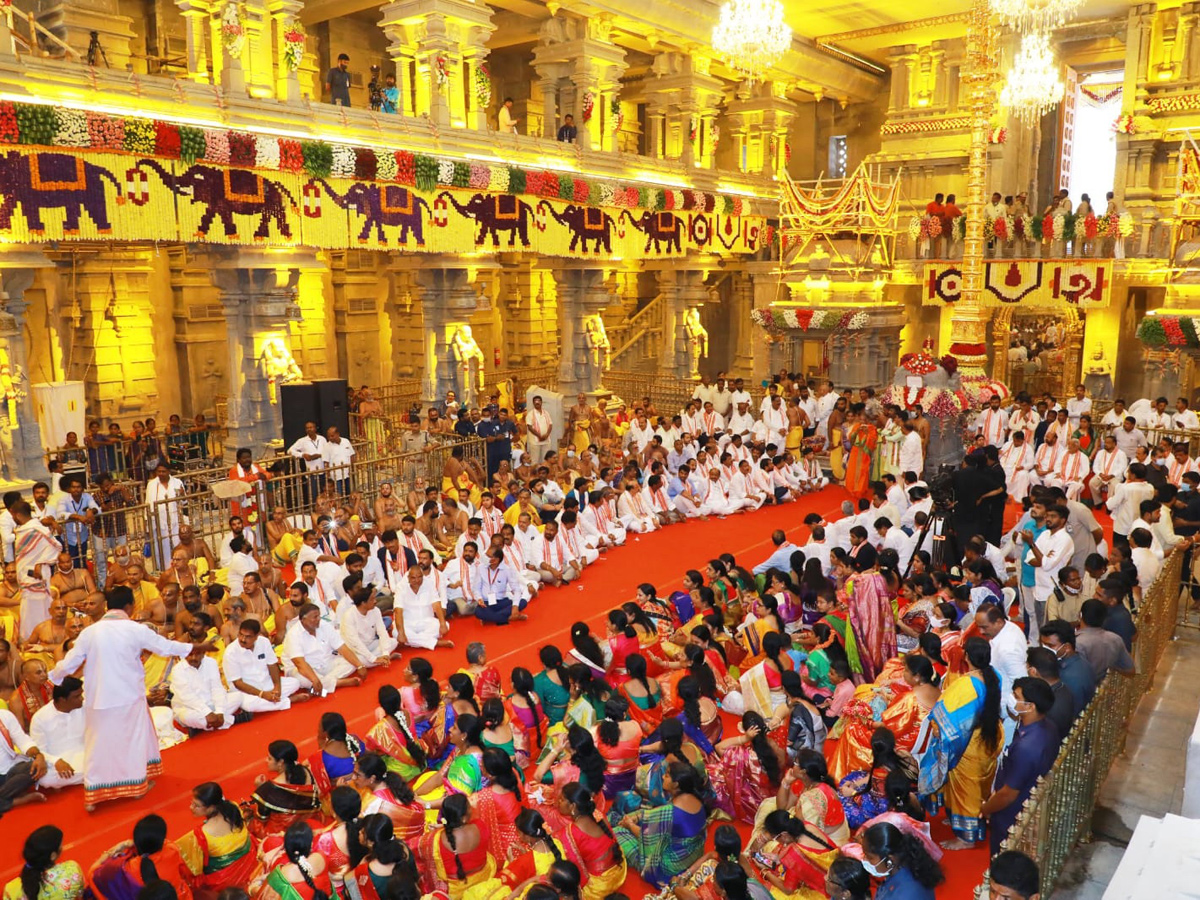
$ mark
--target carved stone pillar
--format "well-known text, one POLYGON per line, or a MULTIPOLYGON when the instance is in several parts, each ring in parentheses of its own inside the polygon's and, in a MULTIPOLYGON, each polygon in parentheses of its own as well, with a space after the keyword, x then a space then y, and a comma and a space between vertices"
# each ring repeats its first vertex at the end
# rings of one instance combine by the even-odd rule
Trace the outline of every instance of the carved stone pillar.
POLYGON ((612 303, 612 296, 606 284, 608 273, 604 268, 588 263, 561 262, 555 264, 553 271, 557 289, 560 351, 559 388, 567 399, 577 393, 594 394, 602 389, 603 370, 597 364, 588 342, 585 319, 589 316, 598 314, 612 303))
POLYGON ((708 289, 705 284, 706 270, 679 267, 659 270, 657 274, 660 293, 664 296, 663 329, 663 354, 659 369, 678 378, 690 379, 698 376, 699 360, 707 355, 707 348, 702 346, 696 337, 689 335, 689 320, 694 313, 698 317, 699 309, 708 298, 708 289))
POLYGON ((458 359, 454 345, 456 337, 465 338, 467 333, 459 334, 460 330, 469 327, 469 321, 483 301, 476 289, 475 282, 480 261, 448 256, 423 266, 414 273, 414 278, 422 293, 421 306, 424 319, 424 367, 422 385, 422 399, 429 403, 444 397, 447 391, 454 390, 461 404, 479 403, 479 389, 482 379, 484 360, 458 359))
POLYGON ((0 257, 0 343, 16 395, 16 421, 10 421, 7 401, 0 417, 0 438, 6 455, 0 474, 7 480, 19 478, 34 479, 43 477, 46 471, 41 431, 33 411, 27 347, 25 338, 27 302, 24 294, 32 285, 39 269, 47 269, 53 266, 40 249, 29 247, 24 249, 12 248, 0 257))
POLYGON ((734 357, 733 370, 746 377, 751 376, 754 358, 754 331, 756 327, 751 320, 751 311, 754 307, 754 286, 752 276, 745 272, 734 273, 732 292, 733 313, 730 320, 735 323, 736 333, 734 337, 734 357))
POLYGON ((583 149, 600 149, 605 145, 600 123, 607 117, 607 105, 618 86, 618 80, 626 68, 625 51, 611 41, 612 17, 606 13, 584 17, 576 14, 560 11, 539 30, 540 43, 534 48, 533 65, 544 85, 546 80, 554 79, 559 89, 558 114, 564 115, 569 112, 574 116, 578 131, 577 142, 583 149), (585 121, 584 112, 585 98, 590 95, 593 103, 592 117, 585 121))
POLYGON ((549 75, 543 75, 539 70, 539 84, 541 91, 543 107, 543 136, 550 139, 555 138, 557 133, 558 119, 558 79, 549 75))
POLYGON ((278 388, 287 375, 271 375, 265 358, 276 353, 278 347, 290 356, 289 322, 298 318, 297 287, 301 270, 266 251, 240 249, 219 255, 214 260, 212 274, 226 318, 229 380, 227 446, 231 451, 240 446, 249 446, 257 456, 269 442, 277 439, 282 429, 282 417, 278 401, 278 388), (263 352, 268 345, 273 345, 268 353, 263 352))
POLYGON ((210 63, 208 44, 211 27, 212 8, 208 0, 176 0, 176 4, 183 16, 186 39, 188 78, 200 82, 208 82, 211 76, 209 71, 210 63))
POLYGON ((283 59, 282 51, 285 45, 284 35, 290 22, 299 18, 304 6, 303 0, 267 0, 266 8, 270 16, 270 46, 273 57, 274 71, 275 97, 283 102, 294 105, 299 104, 302 96, 298 72, 289 70, 283 59))

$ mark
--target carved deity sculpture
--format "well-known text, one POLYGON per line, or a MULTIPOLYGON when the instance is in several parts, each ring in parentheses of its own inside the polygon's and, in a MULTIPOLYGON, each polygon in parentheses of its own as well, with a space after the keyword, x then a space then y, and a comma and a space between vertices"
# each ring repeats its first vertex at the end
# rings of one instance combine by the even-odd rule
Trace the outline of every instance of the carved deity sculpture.
POLYGON ((684 330, 688 345, 689 363, 688 376, 695 376, 699 370, 699 362, 701 358, 706 358, 708 354, 708 333, 702 324, 698 307, 693 307, 686 312, 684 318, 684 330))
POLYGON ((475 405, 477 397, 482 396, 484 388, 484 368, 485 360, 483 352, 473 336, 471 326, 463 323, 453 334, 450 341, 450 348, 455 360, 457 370, 461 372, 461 379, 459 385, 462 402, 468 405, 475 405))
POLYGON ((598 314, 588 315, 584 320, 585 335, 590 355, 590 362, 596 371, 598 384, 604 372, 608 369, 611 346, 602 317, 598 314))
POLYGON ((1089 394, 1096 400, 1111 400, 1113 391, 1113 382, 1112 378, 1113 368, 1111 361, 1107 359, 1103 346, 1097 344, 1091 359, 1085 363, 1085 370, 1084 385, 1089 394))
POLYGON ((270 337, 263 344, 260 359, 260 363, 268 382, 269 402, 274 406, 278 401, 277 385, 302 380, 303 374, 287 346, 281 337, 270 337))

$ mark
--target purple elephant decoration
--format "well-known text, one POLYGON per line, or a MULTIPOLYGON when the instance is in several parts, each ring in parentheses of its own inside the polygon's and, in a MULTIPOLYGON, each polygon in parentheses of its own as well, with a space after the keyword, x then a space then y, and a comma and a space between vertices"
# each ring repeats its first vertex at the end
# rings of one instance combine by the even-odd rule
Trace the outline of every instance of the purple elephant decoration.
POLYGON ((529 248, 528 227, 534 212, 533 207, 515 196, 507 194, 474 194, 466 204, 461 204, 448 190, 438 194, 438 200, 452 205, 459 214, 476 220, 480 227, 476 240, 476 246, 482 246, 490 233, 493 247, 499 247, 499 232, 506 231, 509 237, 508 246, 513 247, 518 237, 525 248, 529 248))
POLYGON ((45 228, 42 218, 43 210, 61 208, 65 210, 64 235, 78 236, 81 213, 86 212, 95 224, 100 234, 111 234, 104 183, 109 181, 116 190, 118 204, 123 203, 122 187, 115 176, 100 166, 84 161, 80 156, 58 153, 32 153, 27 155, 17 151, 10 151, 0 156, 0 195, 4 196, 0 209, 0 230, 11 230, 15 206, 19 203, 33 235, 43 235, 45 228))
POLYGON ((680 217, 665 211, 646 211, 636 219, 626 209, 621 212, 622 219, 626 219, 647 237, 644 251, 648 251, 653 242, 655 252, 661 252, 661 244, 665 242, 667 251, 681 252, 683 221, 680 217))
POLYGON ((351 185, 344 194, 340 194, 323 179, 315 179, 338 206, 344 209, 353 209, 366 219, 358 237, 359 243, 367 243, 371 229, 375 227, 378 243, 387 245, 388 241, 383 230, 384 225, 397 226, 401 229, 398 243, 407 244, 410 230, 418 246, 424 246, 423 230, 424 215, 430 212, 429 203, 408 188, 395 185, 360 182, 351 185))
POLYGON ((274 221, 282 238, 292 238, 292 232, 286 216, 285 199, 295 213, 300 212, 296 200, 284 185, 249 170, 195 164, 179 175, 175 175, 153 160, 140 158, 135 168, 149 167, 177 195, 190 197, 192 203, 203 205, 205 210, 197 227, 196 239, 205 239, 215 217, 220 217, 226 238, 233 241, 239 237, 234 215, 258 216, 259 224, 253 235, 257 242, 270 239, 270 223, 274 221))

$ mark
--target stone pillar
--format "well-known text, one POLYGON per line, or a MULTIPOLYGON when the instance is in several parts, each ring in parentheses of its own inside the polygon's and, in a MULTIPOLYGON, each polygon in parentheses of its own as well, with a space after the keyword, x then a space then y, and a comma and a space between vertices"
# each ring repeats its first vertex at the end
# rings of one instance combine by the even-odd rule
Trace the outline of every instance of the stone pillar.
POLYGON ((660 269, 657 274, 660 292, 663 296, 663 352, 659 370, 681 379, 692 379, 698 376, 698 362, 703 354, 694 346, 687 333, 687 320, 693 310, 698 311, 708 297, 708 289, 705 284, 706 270, 679 268, 660 269))
POLYGON ((586 317, 598 314, 613 301, 606 284, 608 273, 605 269, 592 264, 563 262, 555 265, 554 270, 558 299, 560 355, 559 390, 568 398, 577 393, 594 394, 602 390, 603 371, 597 365, 589 346, 584 321, 586 317))
POLYGON ((443 398, 448 390, 454 390, 460 402, 470 404, 480 402, 478 388, 484 361, 468 362, 466 368, 457 360, 452 346, 456 335, 469 321, 479 308, 481 300, 474 284, 479 267, 496 265, 468 258, 446 257, 422 267, 415 272, 415 280, 422 292, 422 311, 424 318, 424 375, 422 383, 422 399, 428 403, 443 398))
POLYGON ((226 320, 229 380, 227 449, 231 452, 240 446, 249 446, 257 456, 282 433, 282 416, 278 402, 279 380, 275 384, 276 403, 272 403, 269 376, 262 360, 264 343, 277 339, 290 355, 289 322, 300 315, 296 292, 301 270, 264 250, 238 249, 220 255, 214 260, 213 281, 218 289, 226 320))
POLYGON ((290 22, 294 20, 298 21, 304 5, 303 0, 267 0, 267 9, 270 15, 270 33, 271 39, 269 43, 274 60, 274 73, 275 95, 279 100, 292 105, 299 105, 302 96, 298 72, 289 70, 283 58, 282 52, 285 45, 284 35, 290 22))
POLYGON ((754 287, 752 274, 744 272, 735 272, 733 276, 732 296, 733 310, 732 320, 735 324, 734 357, 733 370, 744 377, 751 376, 754 359, 754 332, 756 328, 751 319, 751 311, 754 307, 754 287))
POLYGON ((541 91, 543 106, 543 136, 553 140, 557 136, 558 118, 558 78, 539 73, 539 84, 541 91))
POLYGON ((210 78, 209 69, 210 61, 208 43, 211 26, 212 8, 208 0, 176 0, 176 4, 183 16, 186 37, 188 78, 200 82, 208 82, 210 78))
POLYGON ((0 347, 16 392, 16 421, 10 421, 7 401, 0 412, 0 442, 4 451, 0 461, 0 476, 6 480, 43 478, 46 472, 43 443, 40 428, 33 411, 30 380, 28 376, 28 351, 25 338, 27 302, 24 294, 32 285, 39 269, 52 269, 52 264, 39 248, 8 249, 0 259, 0 347))
POLYGON ((655 158, 662 158, 664 154, 664 137, 666 110, 658 105, 648 105, 646 118, 647 126, 646 155, 655 158))
MULTIPOLYGON (((36 17, 38 23, 78 52, 86 62, 92 33, 95 32, 103 55, 96 53, 94 63, 97 68, 110 68, 123 72, 132 61, 131 46, 134 36, 131 18, 120 13, 118 0, 49 0, 40 4, 36 17)), ((145 72, 145 65, 138 61, 134 70, 145 72)))

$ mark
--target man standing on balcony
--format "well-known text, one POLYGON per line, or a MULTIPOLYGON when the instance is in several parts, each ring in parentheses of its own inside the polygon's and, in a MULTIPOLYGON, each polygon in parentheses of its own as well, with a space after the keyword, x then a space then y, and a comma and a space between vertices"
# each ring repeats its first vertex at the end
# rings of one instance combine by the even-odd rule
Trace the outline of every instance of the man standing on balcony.
POLYGON ((577 136, 577 129, 575 125, 573 115, 568 113, 564 117, 563 123, 558 130, 556 138, 558 142, 575 143, 577 136))
POLYGON ((288 454, 302 463, 303 471, 310 473, 306 480, 310 502, 325 489, 325 458, 326 440, 318 431, 316 423, 310 421, 305 423, 305 433, 288 448, 288 454))
POLYGON ((351 83, 351 77, 348 71, 349 55, 342 53, 338 55, 337 66, 330 69, 325 79, 325 87, 330 95, 330 103, 347 107, 351 106, 349 90, 351 83))
POLYGON ((503 102, 498 114, 498 130, 502 133, 508 133, 517 134, 516 126, 520 119, 513 117, 513 98, 507 96, 503 102))

